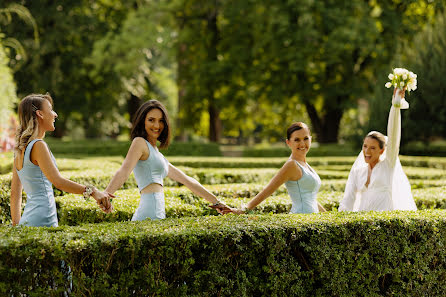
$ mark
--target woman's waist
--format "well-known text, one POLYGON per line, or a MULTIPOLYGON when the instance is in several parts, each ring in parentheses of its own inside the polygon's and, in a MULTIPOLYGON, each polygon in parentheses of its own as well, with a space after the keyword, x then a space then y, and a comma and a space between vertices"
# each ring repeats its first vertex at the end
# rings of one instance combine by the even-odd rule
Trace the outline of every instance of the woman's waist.
POLYGON ((310 204, 316 201, 317 193, 318 192, 309 192, 307 193, 289 193, 289 195, 293 203, 298 203, 296 204, 303 203, 310 204))
POLYGON ((161 194, 164 190, 163 186, 161 184, 157 183, 151 183, 146 186, 139 192, 142 194, 153 193, 157 193, 161 192, 161 194))
POLYGON ((29 190, 25 189, 25 191, 27 198, 28 201, 32 199, 35 200, 40 200, 45 199, 54 198, 54 193, 52 188, 50 189, 45 189, 29 190))

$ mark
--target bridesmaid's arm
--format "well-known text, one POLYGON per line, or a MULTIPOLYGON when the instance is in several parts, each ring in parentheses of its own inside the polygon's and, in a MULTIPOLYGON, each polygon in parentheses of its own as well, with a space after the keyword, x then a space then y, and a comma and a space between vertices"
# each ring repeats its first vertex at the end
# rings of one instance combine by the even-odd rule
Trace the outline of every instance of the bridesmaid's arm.
POLYGON ((36 162, 48 180, 57 188, 61 190, 69 193, 78 194, 82 194, 86 187, 77 183, 62 177, 58 169, 53 162, 49 151, 46 144, 42 141, 37 141, 34 145, 31 152, 31 160, 36 162))
POLYGON ((255 208, 259 204, 267 198, 273 193, 284 183, 292 178, 300 179, 302 176, 302 170, 297 166, 293 160, 288 160, 271 180, 265 188, 246 204, 246 210, 251 210, 255 208))
MULTIPOLYGON (((61 175, 58 169, 54 164, 47 146, 43 141, 39 141, 34 144, 31 153, 31 159, 33 163, 36 162, 48 180, 57 188, 61 190, 69 193, 78 194, 82 194, 86 191, 86 186, 77 183, 63 177, 61 175)), ((104 211, 108 212, 112 210, 110 202, 108 196, 94 188, 91 194, 98 204, 104 211)))
POLYGON ((201 197, 214 204, 220 203, 216 196, 210 192, 204 187, 195 179, 187 175, 179 169, 169 163, 168 177, 184 185, 188 188, 195 194, 201 197))
POLYGON ((138 161, 145 155, 149 156, 150 152, 148 151, 147 146, 144 139, 140 137, 134 138, 126 156, 120 168, 115 174, 107 187, 105 191, 112 194, 118 189, 121 188, 124 183, 128 178, 135 167, 138 161))
POLYGON ((11 213, 12 223, 14 226, 18 224, 20 220, 21 216, 22 191, 22 185, 17 173, 16 169, 15 162, 13 162, 13 174, 11 184, 11 188, 10 207, 11 213))
POLYGON ((318 207, 319 212, 326 212, 326 209, 318 202, 317 201, 318 207))

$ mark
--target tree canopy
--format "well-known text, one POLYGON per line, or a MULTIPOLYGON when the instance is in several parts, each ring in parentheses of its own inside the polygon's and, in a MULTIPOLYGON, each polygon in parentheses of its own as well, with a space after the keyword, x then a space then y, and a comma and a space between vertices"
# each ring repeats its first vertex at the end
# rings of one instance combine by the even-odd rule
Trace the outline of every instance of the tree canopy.
POLYGON ((176 134, 184 134, 185 129, 207 137, 212 141, 219 141, 223 136, 243 138, 252 135, 278 141, 287 125, 294 121, 309 121, 319 142, 334 142, 338 140, 340 124, 345 111, 357 106, 358 98, 372 99, 377 95, 376 86, 381 76, 387 74, 396 55, 407 55, 400 45, 414 47, 413 37, 427 25, 434 23, 435 17, 444 7, 444 1, 403 0, 279 1, 190 0, 98 1, 77 0, 61 4, 50 1, 24 1, 23 5, 29 9, 38 24, 41 44, 38 48, 30 42, 29 29, 17 24, 8 29, 24 42, 25 49, 31 53, 30 60, 15 73, 19 94, 49 91, 55 98, 60 120, 57 130, 60 136, 75 126, 82 126, 87 136, 116 135, 128 127, 128 122, 141 100, 157 98, 164 102, 176 120, 176 134))

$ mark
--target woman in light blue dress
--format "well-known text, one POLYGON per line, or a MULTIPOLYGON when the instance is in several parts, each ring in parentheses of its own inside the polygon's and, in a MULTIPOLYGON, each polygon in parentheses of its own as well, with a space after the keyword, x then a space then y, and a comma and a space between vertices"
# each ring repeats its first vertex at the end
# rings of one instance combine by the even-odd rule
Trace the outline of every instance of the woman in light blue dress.
POLYGON ((310 166, 306 161, 306 157, 311 145, 311 136, 309 127, 305 123, 297 122, 291 125, 287 130, 287 138, 286 142, 291 151, 291 156, 271 180, 267 186, 245 205, 240 209, 231 209, 228 211, 224 210, 223 213, 227 213, 232 212, 237 214, 241 214, 253 209, 272 194, 280 186, 285 183, 287 189, 292 201, 292 207, 290 213, 315 213, 326 210, 317 201, 317 193, 321 185, 321 181, 317 173, 310 166))
POLYGON ((78 194, 83 194, 86 199, 91 195, 95 198, 98 204, 104 211, 108 212, 112 210, 109 200, 109 195, 99 191, 90 185, 84 186, 64 178, 60 174, 56 166, 55 159, 43 139, 46 132, 55 130, 54 123, 57 115, 53 108, 53 101, 50 95, 32 94, 21 100, 19 107, 19 128, 16 135, 16 142, 13 166, 13 175, 11 183, 11 199, 10 204, 12 221, 13 225, 42 226, 58 226, 57 212, 52 185, 66 192, 78 194), (21 214, 22 190, 24 189, 27 195, 27 200, 23 214, 21 214))
POLYGON ((164 219, 166 216, 163 184, 163 180, 166 176, 186 186, 194 193, 214 204, 210 206, 220 211, 228 208, 206 189, 195 179, 188 176, 168 162, 166 158, 160 153, 157 146, 158 141, 160 144, 160 148, 168 148, 170 137, 170 132, 169 121, 167 111, 160 101, 154 100, 150 100, 141 105, 137 111, 133 120, 131 134, 132 142, 126 157, 121 167, 115 174, 105 191, 110 194, 112 194, 121 187, 133 171, 141 196, 139 205, 131 220, 138 221, 149 218, 153 220, 164 219))

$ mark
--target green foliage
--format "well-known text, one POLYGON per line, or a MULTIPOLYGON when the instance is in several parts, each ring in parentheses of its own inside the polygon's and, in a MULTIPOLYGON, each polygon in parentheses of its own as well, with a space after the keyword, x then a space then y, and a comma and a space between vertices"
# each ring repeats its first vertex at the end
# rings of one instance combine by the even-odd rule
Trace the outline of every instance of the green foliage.
POLYGON ((444 12, 439 12, 435 19, 428 24, 423 30, 414 36, 412 44, 402 40, 399 45, 399 51, 387 69, 382 71, 383 75, 379 77, 374 97, 371 101, 371 113, 370 117, 373 121, 370 130, 386 131, 387 116, 390 105, 391 92, 383 86, 388 78, 384 75, 391 72, 391 68, 404 67, 417 74, 418 89, 405 96, 411 107, 407 111, 402 111, 402 152, 411 155, 431 155, 444 156, 446 152, 445 146, 430 146, 429 142, 445 135, 446 119, 446 113, 443 108, 446 89, 443 83, 437 78, 446 76, 446 65, 444 54, 446 47, 446 18, 444 12), (382 98, 390 98, 388 100, 382 98))
MULTIPOLYGON (((57 156, 76 156, 80 157, 87 156, 124 156, 127 154, 131 141, 125 141, 103 140, 105 141, 90 140, 62 141, 54 138, 50 138, 46 140, 52 152, 57 156)), ((170 156, 221 156, 221 152, 217 143, 209 143, 189 142, 185 143, 179 142, 172 142, 168 149, 162 150, 163 155, 170 156)))
MULTIPOLYGON (((5 34, 13 36, 22 41, 26 51, 31 54, 29 62, 24 65, 15 73, 15 77, 20 87, 18 91, 22 96, 32 93, 41 93, 50 92, 55 100, 55 109, 59 115, 56 133, 57 137, 63 135, 69 125, 82 127, 99 135, 105 131, 97 131, 101 127, 109 133, 116 132, 117 124, 123 121, 120 114, 115 113, 117 105, 108 102, 107 94, 101 84, 91 80, 88 74, 90 69, 83 60, 91 54, 94 42, 108 32, 116 30, 120 25, 133 1, 111 1, 91 2, 78 0, 61 3, 52 1, 31 1, 27 0, 20 3, 29 10, 39 29, 41 47, 35 44, 29 33, 30 28, 26 27, 20 22, 14 22, 5 28, 5 34)), ((4 5, 18 1, 6 0, 4 5)), ((107 86, 112 88, 114 82, 107 86)))
POLYGON ((3 35, 0 30, 0 95, 0 118, 2 119, 0 122, 0 151, 2 151, 2 145, 10 136, 9 130, 11 127, 9 126, 10 122, 10 118, 12 115, 13 104, 17 102, 16 87, 13 79, 13 75, 11 70, 8 65, 9 59, 7 52, 3 44, 4 42, 3 35))
POLYGON ((446 294, 443 284, 445 280, 446 259, 441 251, 446 243, 446 231, 445 211, 431 211, 378 213, 371 212, 355 214, 335 213, 308 215, 257 215, 169 219, 162 221, 152 221, 96 224, 73 227, 65 226, 56 228, 0 227, 0 292, 4 295, 26 294, 33 297, 45 294, 60 295, 72 285, 73 295, 97 295, 127 296, 130 292, 137 296, 159 295, 166 296, 201 296, 208 295, 231 296, 282 296, 286 295, 305 296, 347 296, 367 294, 371 296, 393 295, 404 296, 441 296, 446 294))
MULTIPOLYGON (((319 146, 319 144, 313 145, 313 146, 308 153, 308 157, 331 156, 354 156, 358 154, 358 149, 354 146, 350 144, 345 144, 341 145, 335 144, 324 144, 319 146)), ((248 157, 272 157, 289 156, 291 153, 289 148, 284 144, 283 146, 257 145, 253 147, 246 147, 243 152, 243 156, 248 157)))
MULTIPOLYGON (((426 27, 424 31, 418 34, 414 39, 413 47, 411 47, 403 58, 404 64, 418 75, 418 88, 410 98, 410 108, 407 113, 406 119, 404 123, 404 138, 410 140, 429 140, 433 137, 444 137, 446 134, 446 111, 444 108, 444 103, 446 99, 446 87, 444 83, 437 78, 446 76, 446 61, 445 57, 446 47, 446 13, 440 13, 433 24, 426 27)), ((442 151, 446 154, 446 150, 442 151)))

